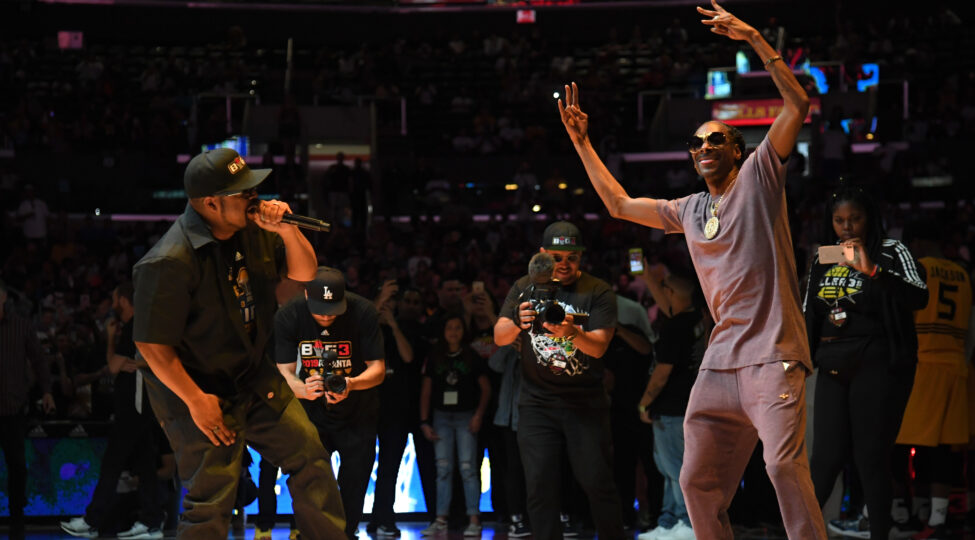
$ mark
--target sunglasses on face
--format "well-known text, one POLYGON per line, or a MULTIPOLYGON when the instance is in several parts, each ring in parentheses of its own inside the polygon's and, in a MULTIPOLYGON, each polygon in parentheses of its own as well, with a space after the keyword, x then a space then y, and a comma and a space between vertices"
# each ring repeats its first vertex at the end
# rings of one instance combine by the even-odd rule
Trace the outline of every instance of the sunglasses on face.
POLYGON ((222 193, 218 195, 226 197, 239 197, 245 199, 249 199, 257 195, 258 191, 256 187, 245 190, 234 192, 222 193))
POLYGON ((688 149, 692 152, 698 151, 702 148, 705 141, 712 147, 720 146, 726 143, 728 139, 726 135, 722 132, 712 132, 706 134, 703 136, 694 135, 687 140, 688 149))
POLYGON ((580 260, 580 256, 578 254, 574 254, 566 256, 561 255, 557 254, 552 254, 553 260, 557 263, 561 263, 564 259, 571 263, 576 263, 580 260))

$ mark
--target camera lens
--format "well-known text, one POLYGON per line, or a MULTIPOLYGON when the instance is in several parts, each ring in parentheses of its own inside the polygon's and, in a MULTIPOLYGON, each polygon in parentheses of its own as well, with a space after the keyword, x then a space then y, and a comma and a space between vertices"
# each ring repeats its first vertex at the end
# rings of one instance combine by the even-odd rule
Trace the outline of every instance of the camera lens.
POLYGON ((559 304, 552 301, 540 314, 544 321, 553 324, 560 324, 565 318, 565 309, 559 304))
POLYGON ((336 393, 340 394, 345 392, 347 385, 345 377, 340 375, 330 374, 325 378, 325 385, 328 391, 332 393, 336 393))

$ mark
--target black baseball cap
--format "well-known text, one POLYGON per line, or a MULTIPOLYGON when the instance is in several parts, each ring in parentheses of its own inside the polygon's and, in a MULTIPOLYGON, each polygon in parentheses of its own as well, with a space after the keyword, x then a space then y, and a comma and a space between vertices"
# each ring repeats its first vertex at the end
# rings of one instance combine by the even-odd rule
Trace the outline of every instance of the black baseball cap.
POLYGON ((252 170, 235 150, 227 148, 219 148, 212 150, 206 151, 194 157, 188 164, 184 174, 184 188, 188 198, 194 198, 218 195, 225 195, 245 191, 255 187, 265 180, 270 173, 272 169, 260 169, 252 170))
POLYGON ((564 251, 581 251, 585 249, 582 240, 582 236, 580 230, 572 223, 565 221, 559 221, 551 224, 543 231, 543 241, 541 247, 547 250, 564 251))
POLYGON ((344 276, 339 270, 324 266, 318 268, 314 279, 305 285, 308 309, 313 315, 324 315, 331 316, 343 314, 347 308, 345 293, 346 284, 344 276))

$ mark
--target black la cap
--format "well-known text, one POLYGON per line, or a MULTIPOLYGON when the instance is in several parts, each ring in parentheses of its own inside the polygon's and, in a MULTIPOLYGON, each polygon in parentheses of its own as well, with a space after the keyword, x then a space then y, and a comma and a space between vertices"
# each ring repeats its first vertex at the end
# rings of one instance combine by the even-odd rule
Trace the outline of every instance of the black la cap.
POLYGON ((270 175, 271 169, 260 169, 252 170, 235 150, 227 148, 220 148, 201 153, 193 158, 188 164, 184 174, 184 188, 188 197, 193 198, 231 194, 248 190, 257 186, 270 175))
POLYGON ((318 268, 314 279, 306 284, 307 305, 310 312, 315 315, 340 315, 347 310, 347 302, 345 298, 345 288, 346 284, 344 276, 339 270, 324 266, 318 268))

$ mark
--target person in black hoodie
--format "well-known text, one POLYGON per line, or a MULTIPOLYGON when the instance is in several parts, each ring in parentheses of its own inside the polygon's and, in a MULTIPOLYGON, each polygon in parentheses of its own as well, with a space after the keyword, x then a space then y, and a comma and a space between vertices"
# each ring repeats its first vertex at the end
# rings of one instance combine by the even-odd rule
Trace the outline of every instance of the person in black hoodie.
POLYGON ((890 458, 913 383, 917 360, 917 341, 912 312, 925 306, 928 298, 924 269, 901 242, 886 237, 875 202, 861 190, 842 186, 827 206, 824 245, 839 244, 853 250, 843 255, 844 261, 836 264, 821 264, 818 255, 813 257, 803 304, 811 354, 819 371, 815 389, 815 412, 811 473, 818 501, 822 506, 833 491, 834 481, 851 457, 858 472, 866 503, 867 516, 848 522, 832 521, 828 528, 840 534, 869 531, 872 538, 886 538, 891 526, 892 484, 890 458))

